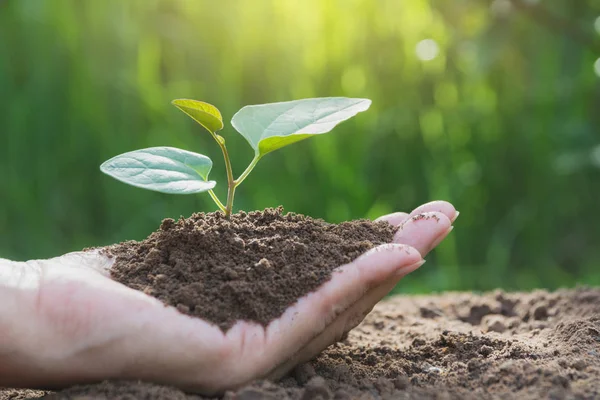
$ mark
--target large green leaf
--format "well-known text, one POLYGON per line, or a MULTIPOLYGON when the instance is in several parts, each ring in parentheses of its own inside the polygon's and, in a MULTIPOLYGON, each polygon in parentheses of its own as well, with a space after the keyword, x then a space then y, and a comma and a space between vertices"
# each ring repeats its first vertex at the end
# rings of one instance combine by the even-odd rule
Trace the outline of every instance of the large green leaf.
POLYGON ((315 135, 329 132, 338 124, 369 108, 372 100, 352 98, 333 97, 329 98, 317 98, 259 105, 253 105, 244 107, 233 116, 232 123, 233 127, 246 139, 258 155, 262 156, 272 151, 315 135))
POLYGON ((173 104, 208 130, 213 135, 218 131, 222 129, 224 125, 220 111, 215 106, 201 101, 186 99, 177 99, 172 101, 173 104))
POLYGON ((130 152, 119 155, 103 163, 100 167, 101 171, 114 178, 130 185, 146 189, 165 193, 180 194, 200 193, 215 188, 216 182, 207 180, 212 166, 212 161, 207 156, 171 147, 153 147, 130 152))

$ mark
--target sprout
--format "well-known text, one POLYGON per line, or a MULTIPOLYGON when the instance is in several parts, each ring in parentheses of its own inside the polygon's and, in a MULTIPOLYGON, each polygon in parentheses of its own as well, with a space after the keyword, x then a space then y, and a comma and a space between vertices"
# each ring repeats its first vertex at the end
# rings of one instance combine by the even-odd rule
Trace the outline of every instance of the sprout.
POLYGON ((237 179, 233 179, 233 171, 224 138, 216 133, 224 127, 221 114, 217 108, 205 102, 185 99, 173 100, 173 104, 205 128, 212 136, 222 150, 227 172, 228 188, 227 200, 225 206, 213 192, 216 182, 207 179, 213 163, 209 157, 188 151, 169 147, 156 147, 138 150, 115 156, 101 165, 101 171, 127 184, 154 191, 175 194, 184 194, 208 192, 219 208, 228 217, 232 212, 235 190, 246 178, 264 155, 280 148, 316 135, 329 132, 338 124, 369 108, 371 100, 333 97, 308 99, 259 105, 245 106, 233 116, 231 124, 248 142, 254 150, 254 158, 243 173, 237 179))

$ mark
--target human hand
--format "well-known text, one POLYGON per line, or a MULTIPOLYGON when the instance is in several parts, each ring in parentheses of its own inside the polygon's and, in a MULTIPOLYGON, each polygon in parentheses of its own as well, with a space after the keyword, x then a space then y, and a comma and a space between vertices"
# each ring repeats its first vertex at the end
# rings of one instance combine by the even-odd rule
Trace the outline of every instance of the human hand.
POLYGON ((423 262, 422 258, 451 231, 451 222, 459 215, 448 202, 432 202, 418 208, 410 214, 398 213, 380 218, 400 227, 393 243, 377 247, 350 263, 338 268, 318 290, 305 296, 265 328, 255 323, 239 321, 226 333, 208 322, 185 315, 153 298, 110 279, 111 260, 95 252, 79 252, 52 259, 18 263, 0 260, 0 355, 0 386, 56 388, 108 379, 132 379, 174 385, 187 390, 210 394, 241 386, 254 379, 264 377, 275 379, 282 376, 297 364, 309 360, 361 322, 365 315, 407 274, 418 268, 423 262))

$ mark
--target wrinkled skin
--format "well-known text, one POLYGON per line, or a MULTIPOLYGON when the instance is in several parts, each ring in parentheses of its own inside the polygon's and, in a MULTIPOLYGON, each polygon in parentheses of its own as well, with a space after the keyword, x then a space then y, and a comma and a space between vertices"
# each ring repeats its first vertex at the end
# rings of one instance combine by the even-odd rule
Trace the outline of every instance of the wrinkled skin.
POLYGON ((410 214, 396 213, 379 218, 400 227, 392 244, 382 245, 334 271, 332 278, 316 291, 305 296, 265 328, 255 323, 239 321, 226 333, 208 322, 181 314, 174 307, 166 307, 158 300, 111 280, 109 274, 112 261, 94 252, 78 252, 47 260, 38 260, 20 263, 0 259, 0 387, 56 388, 106 379, 136 379, 177 386, 185 390, 211 394, 238 387, 256 378, 279 378, 299 363, 310 360, 361 322, 368 312, 406 275, 422 265, 424 256, 445 238, 458 214, 451 204, 437 201, 423 205, 410 214))

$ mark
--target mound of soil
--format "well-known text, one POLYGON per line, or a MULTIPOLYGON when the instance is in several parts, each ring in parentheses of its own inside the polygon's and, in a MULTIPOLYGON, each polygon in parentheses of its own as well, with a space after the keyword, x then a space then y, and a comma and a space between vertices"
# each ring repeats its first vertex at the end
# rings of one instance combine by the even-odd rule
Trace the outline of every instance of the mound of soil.
MULTIPOLYGON (((579 288, 554 292, 510 293, 499 291, 482 295, 466 293, 449 293, 436 296, 396 297, 378 304, 365 321, 350 333, 346 340, 330 347, 316 359, 295 369, 291 375, 278 382, 258 381, 236 391, 227 393, 222 397, 229 400, 318 399, 542 399, 600 399, 600 289, 579 288)), ((42 398, 55 400, 98 399, 205 399, 201 396, 187 395, 177 389, 139 382, 106 382, 96 385, 74 387, 57 393, 7 390, 0 393, 0 400, 42 398)))
POLYGON ((131 241, 112 246, 106 251, 117 258, 111 273, 114 279, 130 287, 144 292, 157 298, 167 305, 177 307, 180 312, 213 322, 226 332, 237 320, 248 320, 266 325, 279 316, 299 298, 311 292, 330 278, 332 270, 353 260, 376 245, 392 242, 396 229, 386 222, 375 223, 367 220, 358 220, 335 225, 294 213, 283 214, 283 208, 279 208, 248 213, 241 212, 226 219, 222 213, 199 213, 178 221, 164 219, 159 229, 142 242, 131 241))

